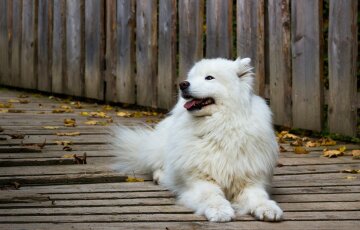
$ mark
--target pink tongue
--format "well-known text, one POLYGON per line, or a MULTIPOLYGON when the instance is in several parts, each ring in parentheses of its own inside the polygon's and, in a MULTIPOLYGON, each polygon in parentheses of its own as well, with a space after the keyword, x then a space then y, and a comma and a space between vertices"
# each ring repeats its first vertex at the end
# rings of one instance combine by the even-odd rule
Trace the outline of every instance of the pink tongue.
POLYGON ((190 109, 191 107, 195 106, 195 105, 198 101, 202 101, 200 100, 194 100, 196 99, 189 101, 184 104, 184 106, 186 109, 190 109))

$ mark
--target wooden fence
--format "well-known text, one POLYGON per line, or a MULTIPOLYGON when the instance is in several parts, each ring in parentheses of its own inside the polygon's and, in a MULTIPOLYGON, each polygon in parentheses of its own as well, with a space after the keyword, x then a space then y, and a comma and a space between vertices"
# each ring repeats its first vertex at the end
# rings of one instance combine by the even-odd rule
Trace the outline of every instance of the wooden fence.
POLYGON ((333 132, 355 136, 357 132, 358 102, 357 72, 358 28, 358 0, 177 0, 0 0, 0 84, 44 91, 159 108, 170 108, 176 100, 176 83, 185 78, 187 72, 194 62, 204 57, 251 57, 256 71, 256 93, 269 99, 276 124, 319 131, 325 128, 333 132), (323 11, 324 6, 330 9, 323 11))

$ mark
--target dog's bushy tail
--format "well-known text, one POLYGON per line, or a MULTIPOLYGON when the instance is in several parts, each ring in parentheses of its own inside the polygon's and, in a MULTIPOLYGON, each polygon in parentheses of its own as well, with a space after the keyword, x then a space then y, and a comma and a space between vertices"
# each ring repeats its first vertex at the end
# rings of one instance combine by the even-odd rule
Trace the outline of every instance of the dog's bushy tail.
POLYGON ((112 133, 112 138, 111 142, 114 149, 113 151, 117 158, 117 162, 114 162, 113 169, 122 172, 142 172, 147 173, 155 170, 162 167, 163 162, 162 157, 161 141, 157 135, 156 135, 154 130, 148 127, 136 127, 132 128, 121 126, 117 126, 111 129, 112 133))

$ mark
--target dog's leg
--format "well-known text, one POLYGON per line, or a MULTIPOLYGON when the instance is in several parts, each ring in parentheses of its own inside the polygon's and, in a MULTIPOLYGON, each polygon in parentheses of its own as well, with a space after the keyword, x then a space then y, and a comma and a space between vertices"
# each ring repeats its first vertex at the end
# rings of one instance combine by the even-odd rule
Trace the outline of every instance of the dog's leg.
POLYGON ((282 218, 283 212, 280 208, 275 201, 269 199, 269 196, 265 189, 261 186, 253 186, 245 188, 236 198, 233 206, 237 211, 238 213, 243 214, 251 214, 256 218, 260 220, 269 221, 280 221, 282 218))
POLYGON ((164 170, 161 168, 158 169, 153 172, 153 182, 156 184, 163 184, 164 170))
POLYGON ((225 198, 224 194, 218 185, 207 181, 197 181, 192 183, 188 188, 179 195, 179 202, 185 206, 195 210, 196 214, 202 215, 206 216, 208 220, 215 222, 226 222, 230 220, 235 217, 235 213, 232 207, 230 202, 225 198))

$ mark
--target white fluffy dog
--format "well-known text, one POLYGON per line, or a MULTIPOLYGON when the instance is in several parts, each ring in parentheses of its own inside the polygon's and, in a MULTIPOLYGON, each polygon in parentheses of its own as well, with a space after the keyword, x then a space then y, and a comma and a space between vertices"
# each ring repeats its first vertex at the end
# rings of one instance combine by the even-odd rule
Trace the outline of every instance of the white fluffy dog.
POLYGON ((283 213, 275 201, 270 200, 267 192, 278 157, 278 147, 272 126, 270 110, 263 99, 253 93, 253 73, 249 58, 239 59, 234 61, 218 58, 201 60, 189 71, 187 80, 180 83, 181 94, 176 105, 168 117, 158 124, 155 129, 145 128, 133 128, 117 127, 115 135, 115 144, 119 160, 115 167, 122 171, 152 171, 155 180, 177 194, 180 203, 192 209, 198 214, 205 215, 209 221, 222 222, 229 221, 235 217, 235 212, 242 214, 249 213, 261 220, 270 221, 280 221, 283 213))

